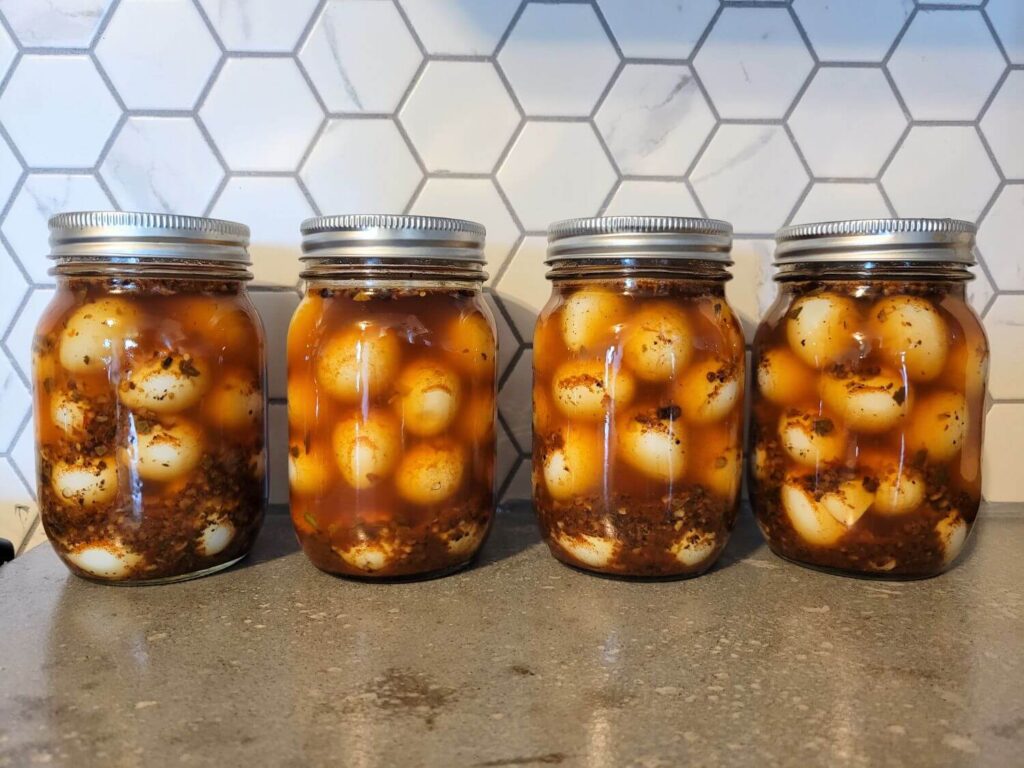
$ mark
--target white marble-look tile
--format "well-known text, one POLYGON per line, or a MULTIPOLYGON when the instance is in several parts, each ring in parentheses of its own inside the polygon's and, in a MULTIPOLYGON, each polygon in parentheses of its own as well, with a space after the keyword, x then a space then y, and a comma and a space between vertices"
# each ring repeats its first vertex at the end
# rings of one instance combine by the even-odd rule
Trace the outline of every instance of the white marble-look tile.
POLYGON ((0 457, 0 537, 12 542, 17 553, 37 520, 37 510, 28 489, 16 473, 9 459, 0 457))
POLYGON ((128 109, 192 109, 220 57, 220 51, 191 0, 121 0, 96 47, 96 55, 128 109))
POLYGON ((899 216, 949 217, 976 220, 998 185, 998 177, 975 129, 963 126, 915 126, 911 130, 882 177, 882 185, 899 216))
POLYGON ((511 439, 499 420, 495 425, 496 431, 496 451, 495 478, 496 488, 500 489, 504 484, 509 474, 514 470, 519 457, 519 451, 511 439))
POLYGON ((101 78, 90 58, 83 55, 25 55, 19 62, 0 98, 0 119, 28 164, 35 167, 88 168, 94 164, 120 115, 120 109, 101 78))
POLYGON ((31 400, 28 389, 8 360, 6 355, 0 354, 0 402, 4 403, 0 411, 0 452, 8 451, 24 419, 25 415, 31 407, 31 400))
POLYGON ((24 170, 5 138, 0 137, 0 208, 6 203, 21 177, 24 170))
POLYGON ((1024 71, 1016 70, 1008 74, 981 122, 981 129, 987 140, 1004 175, 1011 178, 1024 179, 1024 141, 1022 137, 1024 122, 1024 71))
POLYGON ((30 492, 34 497, 36 493, 37 462, 38 452, 36 446, 36 440, 34 424, 30 421, 18 436, 10 450, 10 460, 15 467, 28 482, 30 492))
POLYGON ((873 182, 815 182, 807 195, 793 216, 791 223, 795 224, 852 219, 886 218, 892 215, 888 208, 877 184, 873 182))
POLYGON ((284 52, 293 50, 317 5, 318 0, 217 0, 198 0, 227 51, 268 52, 284 52))
POLYGON ((1018 0, 990 0, 985 8, 985 13, 991 21, 1011 63, 1016 64, 1024 64, 1024 5, 1018 0))
POLYGON ((30 535, 26 538, 22 546, 21 555, 48 541, 45 530, 41 524, 37 524, 30 535))
POLYGON ((485 248, 486 269, 493 278, 508 256, 519 237, 520 232, 492 181, 488 179, 459 179, 431 178, 425 184, 411 207, 410 212, 415 214, 463 218, 482 223, 487 229, 485 248))
POLYGON ((623 54, 628 57, 648 58, 681 59, 689 57, 695 45, 717 9, 718 3, 714 0, 598 0, 598 4, 623 54))
POLYGON ((267 379, 267 398, 285 398, 287 393, 286 361, 287 357, 287 333, 290 320, 300 301, 299 296, 294 290, 251 290, 251 297, 263 323, 266 341, 267 379))
POLYGON ((420 65, 422 54, 393 3, 376 0, 329 0, 299 54, 299 58, 329 110, 335 112, 389 113, 395 109, 420 65))
POLYGON ((238 176, 231 178, 218 197, 211 211, 212 216, 246 223, 251 229, 250 255, 252 259, 253 286, 296 286, 301 268, 300 223, 315 214, 294 178, 238 176))
POLYGON ((0 243, 0 333, 8 327, 28 289, 28 285, 7 247, 0 243))
POLYGON ((520 134, 497 174, 498 182, 507 195, 523 226, 529 231, 544 231, 548 224, 559 219, 596 214, 615 181, 615 173, 590 125, 582 123, 529 122, 520 134))
POLYGON ((4 344, 12 360, 27 380, 31 381, 32 375, 32 359, 31 350, 37 324, 43 312, 51 300, 55 292, 53 288, 36 288, 31 291, 30 296, 11 327, 10 332, 4 344))
POLYGON ((989 338, 991 354, 989 389, 995 399, 1024 399, 1024 355, 1020 354, 1024 346, 1024 295, 999 295, 995 299, 984 318, 984 325, 989 338))
POLYGON ((405 210, 422 177, 422 172, 391 119, 331 120, 317 141, 301 171, 301 177, 322 212, 327 215, 370 212, 399 213, 405 210))
POLYGON ((532 466, 529 457, 521 461, 512 479, 502 495, 501 502, 506 503, 514 501, 527 501, 531 499, 532 495, 532 466))
POLYGON ((1003 188, 979 225, 978 246, 999 289, 1020 291, 1024 290, 1024 240, 1021 236, 1021 225, 1024 220, 1024 183, 1012 183, 1003 188))
POLYGON ((488 62, 434 61, 427 65, 399 114, 399 118, 429 173, 486 173, 492 170, 520 121, 519 114, 492 64, 488 62))
POLYGON ((63 211, 108 209, 112 207, 111 201, 93 176, 84 174, 29 174, 18 192, 3 224, 3 233, 21 264, 35 283, 54 283, 54 278, 46 274, 53 262, 48 258, 49 250, 47 222, 50 216, 63 211))
POLYGON ((916 15, 888 63, 888 68, 912 115, 917 120, 975 120, 1005 67, 1005 63, 979 10, 935 10, 922 10, 916 15))
POLYGON ((158 211, 191 215, 201 214, 210 202, 224 175, 224 171, 192 118, 180 117, 132 117, 124 123, 100 169, 101 174, 121 209, 158 211))
POLYGON ((983 494, 986 500, 994 502, 1008 501, 1019 501, 1024 498, 1024 474, 1020 468, 1020 437, 1024 432, 1024 404, 994 404, 986 416, 985 438, 983 446, 983 494))
POLYGON ((519 5, 520 0, 413 0, 398 0, 427 51, 432 54, 465 55, 491 55, 519 5))
POLYGON ((780 126, 730 124, 720 127, 693 172, 692 181, 696 193, 708 215, 732 222, 737 232, 750 234, 771 233, 784 223, 807 183, 808 177, 789 138, 780 126))
POLYGON ((596 115, 595 121, 621 173, 635 175, 683 175, 715 125, 715 119, 688 66, 628 63, 621 71, 596 115))
POLYGON ((532 367, 533 357, 531 349, 525 349, 517 361, 503 384, 499 393, 499 408, 513 437, 519 445, 528 450, 532 443, 532 392, 533 372, 532 367))
POLYGON ((322 122, 323 113, 294 61, 286 58, 241 58, 229 60, 219 74, 199 111, 199 117, 207 128, 230 169, 234 171, 292 171, 296 169, 322 122))
POLYGON ((547 246, 547 237, 538 235, 532 235, 524 238, 515 251, 506 270, 495 288, 514 323, 520 336, 527 342, 532 342, 537 315, 549 299, 551 292, 551 284, 546 277, 547 267, 544 262, 547 246))
POLYGON ((775 244, 773 239, 758 239, 736 238, 733 243, 731 254, 734 264, 730 269, 733 279, 726 283, 726 294, 728 302, 740 319, 748 345, 752 340, 760 319, 766 312, 774 300, 776 293, 776 287, 772 279, 774 274, 773 257, 775 244))
POLYGON ((811 71, 813 61, 788 12, 785 8, 728 7, 718 18, 712 31, 695 58, 694 65, 720 115, 726 118, 779 118, 783 116, 811 71))
POLYGON ((508 321, 500 308, 493 292, 487 291, 484 295, 485 300, 489 307, 495 322, 496 332, 496 339, 498 347, 498 363, 497 370, 499 380, 505 373, 515 356, 519 348, 519 343, 508 321))
POLYGON ((289 499, 288 454, 288 430, 287 409, 286 405, 278 404, 271 404, 268 409, 267 419, 268 433, 268 462, 269 484, 269 500, 271 504, 287 504, 289 499))
POLYGON ((0 80, 6 75, 17 53, 17 45, 11 36, 4 27, 0 26, 0 80))
POLYGON ((526 7, 498 55, 498 61, 527 115, 565 115, 582 116, 590 113, 618 65, 618 56, 590 5, 530 3, 526 7))
POLYGON ((602 215, 702 216, 695 199, 686 184, 680 181, 646 180, 631 179, 621 182, 602 215))
POLYGON ((795 0, 793 6, 819 58, 827 62, 881 62, 915 6, 912 0, 803 0, 795 0))
POLYGON ((87 48, 92 41, 99 25, 113 0, 0 0, 0 10, 23 46, 63 48, 87 48))

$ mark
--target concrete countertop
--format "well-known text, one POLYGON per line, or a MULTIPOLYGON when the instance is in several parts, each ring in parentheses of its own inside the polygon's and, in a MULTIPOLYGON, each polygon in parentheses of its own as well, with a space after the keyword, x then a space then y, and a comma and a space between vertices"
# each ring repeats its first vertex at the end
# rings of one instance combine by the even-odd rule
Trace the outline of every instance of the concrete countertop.
POLYGON ((430 582, 385 585, 348 582, 319 573, 298 552, 286 518, 272 516, 246 564, 206 579, 169 586, 127 589, 91 584, 69 575, 46 545, 0 568, 0 766, 48 765, 101 766, 500 766, 851 765, 855 766, 1020 765, 1024 745, 1024 506, 987 507, 960 567, 929 582, 896 583, 839 578, 785 563, 768 552, 747 514, 719 565, 707 575, 684 582, 638 583, 597 578, 558 565, 540 542, 528 508, 503 512, 478 564, 464 573, 430 582))

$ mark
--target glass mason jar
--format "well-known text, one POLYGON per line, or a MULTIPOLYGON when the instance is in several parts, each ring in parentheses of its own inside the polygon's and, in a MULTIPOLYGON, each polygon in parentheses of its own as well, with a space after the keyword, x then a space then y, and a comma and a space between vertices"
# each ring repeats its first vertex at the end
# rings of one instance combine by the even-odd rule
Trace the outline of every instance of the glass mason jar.
POLYGON ((247 554, 263 521, 266 495, 263 328, 246 291, 248 227, 212 219, 146 213, 84 212, 60 214, 50 219, 52 271, 57 281, 56 293, 38 323, 33 348, 35 426, 38 451, 38 495, 43 526, 58 555, 73 572, 86 578, 120 583, 169 582, 203 575, 229 566, 247 554))
POLYGON ((548 276, 553 282, 553 296, 540 313, 534 337, 534 404, 533 497, 543 534, 556 558, 571 565, 603 573, 647 577, 693 575, 709 569, 724 548, 735 521, 740 487, 745 353, 742 329, 723 295, 730 262, 731 226, 724 222, 688 218, 614 217, 563 221, 549 228, 548 276))
POLYGON ((777 235, 778 298, 760 325, 753 347, 754 388, 752 422, 751 494, 757 520, 773 551, 796 562, 849 573, 909 578, 935 575, 950 566, 961 550, 980 506, 981 452, 988 349, 983 327, 965 299, 965 283, 971 279, 975 226, 965 221, 930 219, 826 222, 785 228, 777 235))
POLYGON ((484 227, 468 221, 420 216, 351 215, 310 219, 302 225, 306 291, 290 325, 288 340, 288 395, 291 516, 299 539, 309 559, 323 571, 357 577, 384 578, 437 575, 466 566, 479 550, 492 523, 495 445, 496 339, 494 321, 482 295, 484 227))

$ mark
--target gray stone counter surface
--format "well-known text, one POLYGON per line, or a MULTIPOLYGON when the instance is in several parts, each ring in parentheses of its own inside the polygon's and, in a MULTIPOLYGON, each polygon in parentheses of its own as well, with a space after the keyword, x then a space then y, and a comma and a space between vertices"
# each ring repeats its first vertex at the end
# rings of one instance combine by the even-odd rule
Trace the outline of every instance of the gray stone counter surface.
POLYGON ((1024 765, 1024 508, 988 507, 959 568, 929 581, 898 583, 841 578, 798 567, 770 555, 747 514, 718 567, 705 576, 682 582, 640 583, 598 578, 566 568, 549 557, 526 508, 503 513, 476 567, 445 579, 405 584, 361 584, 320 574, 298 551, 285 516, 271 517, 252 557, 243 565, 213 577, 175 585, 130 589, 91 584, 68 574, 47 545, 0 569, 0 765, 137 766, 595 766, 1015 766, 1024 765))

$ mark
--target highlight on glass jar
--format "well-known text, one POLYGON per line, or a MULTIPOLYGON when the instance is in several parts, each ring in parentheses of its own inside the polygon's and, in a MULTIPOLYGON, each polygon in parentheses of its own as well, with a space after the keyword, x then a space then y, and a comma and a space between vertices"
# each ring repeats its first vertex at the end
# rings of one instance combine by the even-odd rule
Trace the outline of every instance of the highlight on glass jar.
POLYGON ((121 583, 169 582, 198 576, 231 566, 249 551, 264 518, 266 489, 263 329, 244 286, 249 277, 248 227, 212 219, 145 213, 83 212, 59 214, 50 219, 50 243, 57 288, 37 327, 33 348, 34 399, 40 517, 57 554, 74 573, 90 579, 121 583))
POLYGON ((494 320, 482 296, 484 227, 469 221, 419 216, 355 215, 313 218, 302 225, 306 291, 289 327, 288 346, 289 459, 292 520, 305 553, 318 568, 331 573, 376 578, 437 575, 466 566, 479 551, 492 523, 495 445, 496 339, 494 320))
POLYGON ((820 223, 789 227, 778 233, 776 257, 780 294, 758 329, 753 349, 751 490, 756 518, 773 551, 794 561, 850 573, 909 578, 935 575, 950 566, 961 551, 978 512, 981 489, 981 451, 988 348, 982 325, 965 300, 965 283, 971 279, 975 226, 968 222, 939 219, 896 219, 820 223))
POLYGON ((633 216, 570 220, 549 227, 548 276, 553 282, 553 295, 538 317, 534 341, 533 498, 543 534, 555 558, 576 567, 623 576, 668 577, 698 574, 710 568, 722 551, 735 523, 740 489, 745 355, 742 330, 723 294, 730 262, 731 225, 716 220, 633 216))

